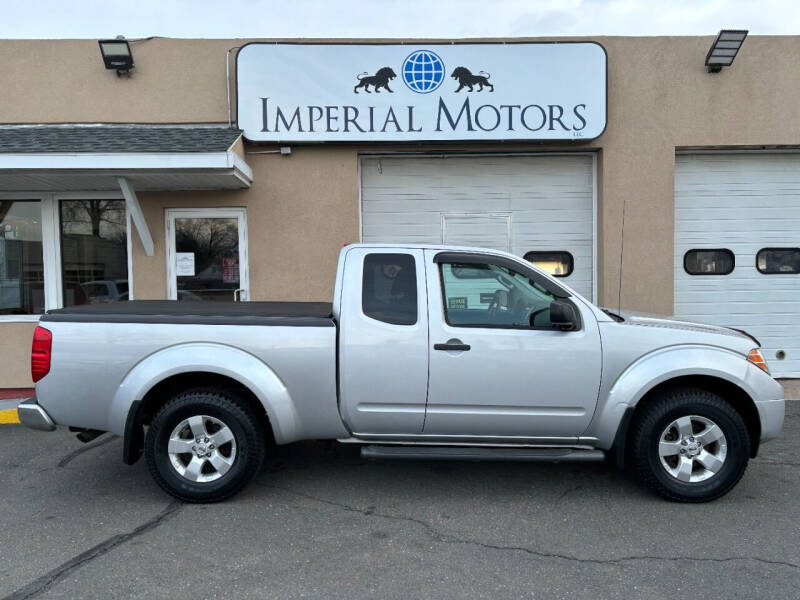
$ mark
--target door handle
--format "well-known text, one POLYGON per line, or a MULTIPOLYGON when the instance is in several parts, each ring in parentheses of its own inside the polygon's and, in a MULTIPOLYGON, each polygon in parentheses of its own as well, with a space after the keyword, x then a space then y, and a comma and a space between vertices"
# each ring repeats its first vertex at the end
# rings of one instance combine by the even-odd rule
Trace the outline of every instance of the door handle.
POLYGON ((434 344, 434 350, 451 351, 468 351, 472 348, 469 344, 465 344, 458 340, 449 340, 445 343, 438 343, 434 344))

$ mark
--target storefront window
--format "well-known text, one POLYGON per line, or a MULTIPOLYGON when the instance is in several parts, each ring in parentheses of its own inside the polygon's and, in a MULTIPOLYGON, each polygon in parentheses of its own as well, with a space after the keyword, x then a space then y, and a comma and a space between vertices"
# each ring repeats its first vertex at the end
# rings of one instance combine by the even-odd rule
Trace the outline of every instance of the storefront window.
POLYGON ((62 200, 59 207, 61 241, 62 294, 64 306, 112 302, 128 299, 128 275, 126 207, 123 200, 62 200))
POLYGON ((0 315, 14 315, 41 314, 44 309, 44 276, 41 213, 41 202, 37 200, 0 200, 0 315))

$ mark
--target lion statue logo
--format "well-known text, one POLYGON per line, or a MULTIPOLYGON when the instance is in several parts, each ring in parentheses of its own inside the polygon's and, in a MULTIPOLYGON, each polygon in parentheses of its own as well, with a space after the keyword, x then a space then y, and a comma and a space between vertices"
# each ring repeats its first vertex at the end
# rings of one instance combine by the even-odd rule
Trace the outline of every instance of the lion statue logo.
POLYGON ((494 92, 494 86, 489 82, 490 74, 484 71, 480 71, 478 75, 473 75, 471 71, 465 67, 461 66, 455 68, 451 76, 459 82, 459 87, 455 90, 456 94, 466 86, 470 92, 474 91, 472 87, 476 85, 480 87, 477 91, 483 91, 484 87, 490 87, 490 92, 494 92))
POLYGON ((386 89, 389 93, 393 93, 388 84, 390 80, 394 79, 396 75, 392 68, 387 66, 378 70, 372 77, 366 71, 357 75, 358 83, 354 88, 354 93, 358 93, 358 88, 363 88, 367 93, 371 93, 369 87, 371 85, 376 93, 380 93, 380 88, 386 89))

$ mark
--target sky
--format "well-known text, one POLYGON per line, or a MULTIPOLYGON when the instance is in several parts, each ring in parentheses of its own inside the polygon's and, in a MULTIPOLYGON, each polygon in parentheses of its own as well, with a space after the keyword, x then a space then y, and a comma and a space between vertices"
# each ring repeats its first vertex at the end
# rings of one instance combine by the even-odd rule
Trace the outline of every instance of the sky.
POLYGON ((0 0, 0 38, 103 38, 122 34, 129 38, 152 36, 221 38, 242 37, 445 37, 449 38, 476 37, 614 35, 710 35, 723 28, 749 29, 751 34, 800 34, 800 2, 794 0, 382 0, 0 0))

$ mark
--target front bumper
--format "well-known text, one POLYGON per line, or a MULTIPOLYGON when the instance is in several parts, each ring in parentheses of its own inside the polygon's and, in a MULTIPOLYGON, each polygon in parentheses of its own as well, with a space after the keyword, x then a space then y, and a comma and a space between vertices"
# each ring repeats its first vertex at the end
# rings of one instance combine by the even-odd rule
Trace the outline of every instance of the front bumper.
POLYGON ((26 400, 19 404, 17 408, 19 419, 22 424, 29 428, 44 431, 52 431, 56 429, 56 424, 44 409, 38 403, 35 397, 26 400))
POLYGON ((760 441, 765 442, 777 438, 781 432, 783 425, 785 413, 785 402, 782 398, 777 400, 757 401, 755 403, 759 416, 761 424, 761 436, 760 441))

